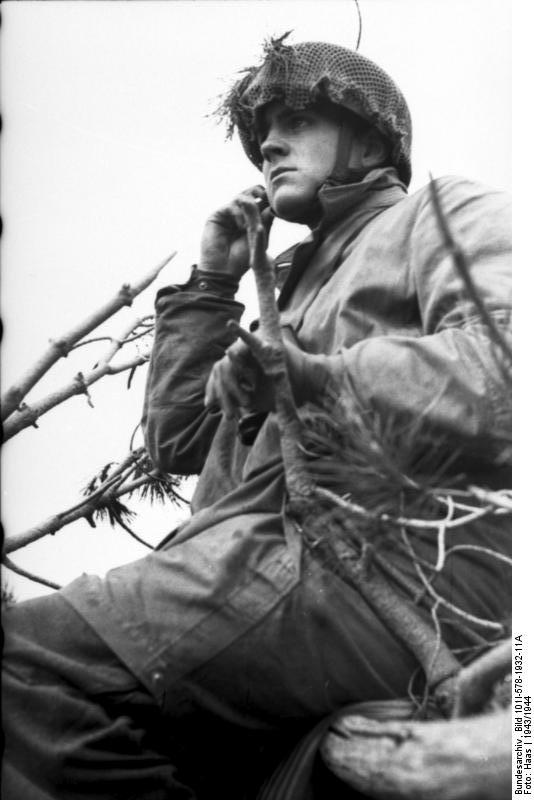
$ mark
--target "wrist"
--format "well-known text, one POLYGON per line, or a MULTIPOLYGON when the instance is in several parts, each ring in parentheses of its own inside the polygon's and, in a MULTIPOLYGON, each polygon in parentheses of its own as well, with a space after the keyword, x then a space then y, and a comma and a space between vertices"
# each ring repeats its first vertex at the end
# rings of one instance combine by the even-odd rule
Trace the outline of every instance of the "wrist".
POLYGON ((201 257, 199 261, 198 268, 199 271, 220 275, 238 281, 245 270, 233 267, 226 261, 214 260, 201 257))

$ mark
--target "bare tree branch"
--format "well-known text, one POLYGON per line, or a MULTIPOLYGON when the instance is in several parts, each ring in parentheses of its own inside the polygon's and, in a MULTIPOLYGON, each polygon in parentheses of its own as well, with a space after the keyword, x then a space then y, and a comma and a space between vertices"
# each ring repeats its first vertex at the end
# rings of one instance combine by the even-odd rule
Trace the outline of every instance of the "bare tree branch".
POLYGON ((129 453, 109 474, 104 477, 110 465, 88 484, 85 497, 65 510, 53 515, 37 525, 19 534, 5 538, 3 554, 13 552, 45 536, 54 534, 74 521, 85 518, 93 525, 93 515, 106 510, 112 517, 112 522, 120 525, 134 537, 147 546, 152 547, 125 525, 117 507, 119 498, 139 491, 143 494, 144 487, 153 490, 148 493, 154 499, 161 501, 166 497, 170 497, 174 502, 184 501, 173 488, 176 481, 154 468, 149 470, 145 468, 142 457, 146 449, 142 447, 129 453))
POLYGON ((411 601, 404 599, 379 572, 378 567, 369 575, 358 563, 352 569, 359 591, 387 627, 408 647, 422 667, 430 688, 440 684, 442 702, 448 704, 448 694, 450 682, 454 680, 461 667, 460 663, 452 653, 439 634, 416 609, 411 601))
POLYGON ((148 319, 148 316, 131 321, 119 337, 111 339, 111 344, 108 350, 97 363, 96 368, 100 367, 106 363, 110 363, 119 350, 127 343, 141 337, 146 335, 147 331, 143 331, 137 336, 131 336, 140 325, 144 321, 148 319))
POLYGON ((490 696, 492 687, 512 669, 512 643, 510 638, 500 642, 486 653, 465 667, 458 675, 455 693, 455 701, 452 716, 456 718, 465 716, 482 711, 490 696))
POLYGON ((307 517, 299 528, 309 548, 318 552, 328 564, 332 560, 325 553, 329 550, 333 553, 338 564, 347 563, 346 569, 334 569, 341 579, 360 594, 387 628, 406 645, 422 668, 429 686, 440 685, 440 702, 447 706, 451 704, 448 694, 461 665, 440 636, 436 635, 434 627, 409 597, 405 597, 393 586, 391 577, 402 579, 402 575, 367 542, 349 514, 319 515, 316 510, 314 515, 307 517), (337 525, 344 531, 346 536, 337 534, 337 525), (356 543, 356 551, 352 543, 356 543))
MULTIPOLYGON (((30 426, 36 427, 37 420, 46 413, 71 397, 81 394, 88 394, 88 387, 105 376, 117 374, 135 368, 148 361, 150 355, 146 354, 137 356, 128 361, 118 365, 113 365, 109 363, 106 356, 98 366, 85 375, 80 372, 67 384, 30 406, 23 404, 4 425, 4 441, 7 441, 24 429, 30 426)), ((112 346, 118 350, 120 346, 118 342, 112 346)))
POLYGON ((119 341, 119 346, 123 346, 143 337, 150 333, 153 328, 153 323, 146 325, 146 320, 154 320, 154 315, 149 315, 136 320, 128 326, 127 331, 118 339, 112 336, 100 336, 82 340, 71 347, 71 352, 79 348, 102 341, 115 342, 119 341), (137 328, 144 328, 141 332, 131 335, 137 328))
POLYGON ((493 512, 490 507, 478 508, 463 516, 455 519, 433 520, 426 520, 414 518, 408 518, 400 516, 396 517, 389 514, 373 512, 361 506, 339 496, 328 489, 321 487, 316 487, 315 492, 318 496, 328 500, 348 512, 367 519, 390 523, 401 528, 406 527, 422 530, 433 530, 452 529, 462 526, 474 520, 493 512))
POLYGON ((249 346, 266 374, 273 382, 276 409, 281 437, 281 445, 286 484, 291 503, 300 502, 311 495, 314 484, 309 474, 301 445, 302 424, 295 405, 285 358, 285 350, 282 337, 278 310, 275 300, 275 283, 272 265, 266 253, 265 234, 258 207, 251 199, 238 203, 245 217, 250 255, 250 265, 254 273, 256 283, 261 322, 260 337, 242 329, 234 322, 230 325, 249 346))
POLYGON ((503 800, 510 797, 512 762, 512 751, 510 744, 511 716, 509 710, 501 710, 491 714, 455 720, 398 720, 385 721, 359 716, 356 708, 354 713, 340 715, 335 721, 321 748, 321 754, 329 769, 356 792, 356 796, 405 800, 489 800, 503 800))
POLYGON ((106 481, 86 498, 63 511, 56 513, 39 524, 19 534, 6 538, 4 544, 4 554, 13 552, 47 535, 53 535, 67 525, 79 519, 90 517, 97 510, 105 506, 108 500, 131 491, 149 480, 148 478, 142 478, 135 487, 131 484, 122 492, 117 489, 117 484, 121 484, 135 469, 135 454, 129 454, 106 481))
POLYGON ((53 365, 62 357, 66 357, 72 348, 81 338, 95 329, 103 322, 112 316, 122 307, 131 305, 135 297, 153 282, 162 269, 176 254, 172 253, 145 276, 136 285, 124 284, 116 295, 98 310, 61 337, 55 340, 51 340, 49 347, 32 367, 20 378, 18 382, 8 389, 1 402, 2 408, 1 417, 4 421, 16 410, 30 390, 53 365))

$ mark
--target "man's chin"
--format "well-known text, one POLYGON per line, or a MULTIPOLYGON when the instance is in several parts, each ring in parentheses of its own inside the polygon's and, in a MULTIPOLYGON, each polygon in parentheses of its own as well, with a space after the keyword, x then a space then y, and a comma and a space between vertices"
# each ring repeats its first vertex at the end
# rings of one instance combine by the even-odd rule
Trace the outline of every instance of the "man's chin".
POLYGON ((277 217, 289 222, 304 224, 310 224, 317 216, 318 207, 316 199, 303 199, 298 197, 281 195, 276 197, 271 205, 277 217))

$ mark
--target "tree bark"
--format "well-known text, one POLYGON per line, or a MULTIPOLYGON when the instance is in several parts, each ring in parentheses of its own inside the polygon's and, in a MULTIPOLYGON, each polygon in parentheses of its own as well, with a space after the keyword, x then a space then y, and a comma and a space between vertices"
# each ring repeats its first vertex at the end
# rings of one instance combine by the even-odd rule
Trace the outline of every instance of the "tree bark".
POLYGON ((321 754, 329 769, 339 778, 355 789, 376 800, 502 800, 510 796, 511 786, 512 751, 510 745, 511 711, 499 711, 489 714, 453 720, 408 722, 381 722, 354 715, 343 717, 335 724, 323 742, 321 754))

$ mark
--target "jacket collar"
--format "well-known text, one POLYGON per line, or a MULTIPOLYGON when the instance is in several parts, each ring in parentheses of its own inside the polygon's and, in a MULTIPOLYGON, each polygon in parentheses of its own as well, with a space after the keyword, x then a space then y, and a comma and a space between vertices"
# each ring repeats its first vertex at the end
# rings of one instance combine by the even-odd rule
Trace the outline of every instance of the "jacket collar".
POLYGON ((280 254, 275 260, 276 282, 279 288, 283 287, 280 299, 282 306, 286 303, 312 255, 325 240, 336 239, 354 238, 374 216, 404 198, 407 193, 407 187, 400 179, 394 167, 372 169, 361 181, 350 184, 336 185, 327 181, 318 192, 318 198, 322 211, 320 222, 304 240, 280 254))
POLYGON ((364 213, 373 208, 382 209, 391 206, 406 195, 408 189, 398 176, 397 170, 393 167, 372 169, 361 181, 349 184, 337 185, 333 182, 327 181, 318 192, 318 199, 322 209, 322 215, 318 227, 313 230, 323 233, 343 217, 350 212, 354 212, 356 217, 360 211, 364 213))

